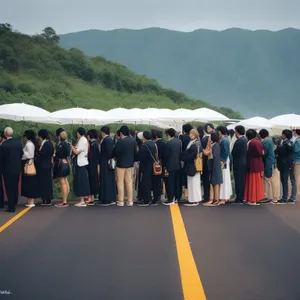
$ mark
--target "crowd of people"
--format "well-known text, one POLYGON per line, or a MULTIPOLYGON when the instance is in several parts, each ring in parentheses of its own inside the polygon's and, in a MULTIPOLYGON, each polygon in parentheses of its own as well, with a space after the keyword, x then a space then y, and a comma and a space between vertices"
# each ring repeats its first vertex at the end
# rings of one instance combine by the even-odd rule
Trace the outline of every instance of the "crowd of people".
POLYGON ((160 201, 165 205, 181 203, 187 206, 198 206, 201 202, 204 206, 213 207, 229 203, 233 204, 260 205, 260 203, 289 204, 295 203, 300 173, 300 130, 283 130, 281 140, 275 143, 265 128, 258 132, 252 128, 245 131, 244 126, 236 126, 235 131, 228 131, 225 126, 220 126, 215 129, 213 124, 209 123, 196 129, 189 124, 184 124, 180 135, 172 128, 165 131, 167 140, 163 140, 163 133, 159 130, 136 132, 123 125, 113 137, 108 126, 101 127, 100 134, 94 129, 87 131, 81 127, 76 130, 77 140, 74 144, 69 142, 67 133, 61 128, 57 129, 55 144, 51 141, 47 130, 40 130, 37 135, 31 130, 24 131, 24 147, 19 139, 13 137, 13 129, 9 127, 5 129, 0 138, 0 207, 9 212, 14 212, 20 195, 18 191, 19 180, 21 175, 21 195, 27 198, 26 206, 33 207, 37 198, 42 198, 41 206, 51 206, 53 198, 53 178, 59 182, 62 199, 55 207, 67 207, 70 191, 69 174, 73 175, 72 189, 79 201, 75 207, 85 207, 96 204, 100 206, 125 205, 125 189, 127 197, 126 206, 133 206, 135 193, 137 195, 135 200, 139 206, 156 206, 160 201), (232 174, 234 179, 235 195, 233 198, 232 174), (4 190, 7 197, 7 207, 4 201, 4 190))

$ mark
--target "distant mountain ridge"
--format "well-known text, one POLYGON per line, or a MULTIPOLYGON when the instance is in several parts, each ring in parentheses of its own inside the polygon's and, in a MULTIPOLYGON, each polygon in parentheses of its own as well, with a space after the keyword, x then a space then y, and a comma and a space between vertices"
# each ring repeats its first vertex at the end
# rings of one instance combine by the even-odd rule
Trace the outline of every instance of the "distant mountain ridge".
POLYGON ((141 30, 117 29, 108 31, 96 30, 90 30, 60 35, 60 44, 65 48, 79 47, 88 56, 101 55, 108 59, 121 63, 138 73, 144 74, 157 80, 166 87, 170 87, 194 97, 209 101, 212 105, 230 107, 241 112, 245 116, 257 115, 271 117, 281 113, 300 113, 299 105, 300 95, 300 29, 289 28, 277 31, 261 30, 249 30, 237 28, 233 28, 220 31, 201 29, 190 32, 182 32, 159 28, 139 29, 141 30))

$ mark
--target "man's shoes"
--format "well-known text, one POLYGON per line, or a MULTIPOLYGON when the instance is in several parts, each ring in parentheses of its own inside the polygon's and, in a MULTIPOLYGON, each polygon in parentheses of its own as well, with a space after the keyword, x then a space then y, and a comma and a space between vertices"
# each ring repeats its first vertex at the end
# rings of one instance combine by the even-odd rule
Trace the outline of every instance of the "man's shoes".
POLYGON ((269 199, 264 199, 258 202, 261 204, 266 204, 271 202, 273 200, 269 199))
POLYGON ((244 204, 243 201, 237 200, 234 201, 230 203, 232 204, 236 204, 243 205, 244 204))
POLYGON ((289 199, 287 202, 287 204, 295 204, 295 200, 293 199, 289 199))
POLYGON ((173 205, 176 203, 174 201, 170 202, 166 201, 167 202, 162 202, 164 206, 165 205, 168 206, 173 205))
POLYGON ((149 207, 150 205, 150 203, 146 203, 142 202, 144 203, 138 203, 137 205, 141 207, 149 207))
POLYGON ((287 204, 287 200, 283 199, 282 199, 278 201, 277 200, 277 204, 287 204))
POLYGON ((10 209, 7 207, 5 207, 4 210, 6 212, 14 213, 16 210, 14 209, 10 209))

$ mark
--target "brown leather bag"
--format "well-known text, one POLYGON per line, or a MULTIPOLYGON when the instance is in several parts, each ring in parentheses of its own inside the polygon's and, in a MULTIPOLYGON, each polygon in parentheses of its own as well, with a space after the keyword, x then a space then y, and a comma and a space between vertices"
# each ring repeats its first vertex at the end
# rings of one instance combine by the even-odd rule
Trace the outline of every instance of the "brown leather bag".
POLYGON ((200 152, 199 145, 196 141, 194 144, 196 145, 197 149, 197 155, 194 161, 196 170, 196 172, 198 172, 202 173, 203 169, 203 166, 202 153, 200 152))
POLYGON ((162 167, 158 157, 158 149, 156 143, 154 143, 156 148, 155 158, 152 154, 149 148, 146 144, 144 144, 147 148, 154 162, 153 163, 153 175, 157 176, 162 174, 162 167))
POLYGON ((29 160, 25 163, 24 170, 24 175, 29 176, 35 176, 36 174, 36 170, 35 165, 33 160, 29 160))

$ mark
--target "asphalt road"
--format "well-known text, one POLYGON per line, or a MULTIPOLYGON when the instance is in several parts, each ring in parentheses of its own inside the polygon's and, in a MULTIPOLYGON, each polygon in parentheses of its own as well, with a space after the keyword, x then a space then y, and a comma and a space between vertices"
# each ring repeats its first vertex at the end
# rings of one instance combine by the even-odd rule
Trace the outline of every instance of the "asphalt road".
MULTIPOLYGON (((184 297, 170 208, 161 205, 157 207, 99 207, 75 208, 35 207, 0 233, 0 295, 0 299, 35 300, 118 300, 180 300, 184 297), (11 295, 1 294, 5 290, 10 291, 11 295)), ((228 205, 214 208, 204 207, 180 207, 189 242, 207 299, 214 300, 300 300, 300 204, 293 205, 263 205, 259 207, 252 207, 228 205)), ((0 226, 7 222, 11 215, 0 211, 0 226)))

